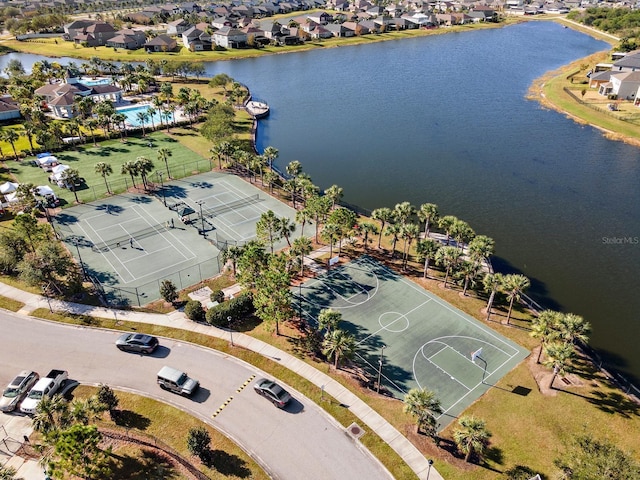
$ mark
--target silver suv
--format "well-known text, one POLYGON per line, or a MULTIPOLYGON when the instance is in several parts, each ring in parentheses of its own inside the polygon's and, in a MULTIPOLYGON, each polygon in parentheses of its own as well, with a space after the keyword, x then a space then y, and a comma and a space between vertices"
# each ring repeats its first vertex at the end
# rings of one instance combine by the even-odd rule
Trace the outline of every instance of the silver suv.
POLYGON ((199 382, 191 378, 185 373, 172 367, 165 366, 157 373, 157 382, 161 388, 172 391, 172 392, 186 396, 193 394, 199 388, 199 382))
POLYGON ((38 373, 31 371, 22 371, 11 381, 4 391, 0 400, 0 411, 7 412, 14 411, 18 405, 34 385, 39 379, 38 373))

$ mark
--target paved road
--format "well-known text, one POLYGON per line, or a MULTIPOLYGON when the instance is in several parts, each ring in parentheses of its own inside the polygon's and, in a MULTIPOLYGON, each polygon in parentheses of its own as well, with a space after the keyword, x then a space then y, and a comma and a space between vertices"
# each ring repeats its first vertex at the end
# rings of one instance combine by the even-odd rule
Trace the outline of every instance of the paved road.
POLYGON ((151 357, 119 352, 113 344, 119 333, 55 324, 2 312, 0 316, 0 386, 5 385, 20 369, 34 369, 42 374, 52 368, 68 369, 70 379, 89 384, 105 383, 117 388, 144 394, 177 406, 224 432, 247 450, 274 479, 390 479, 390 475, 370 453, 347 435, 342 427, 311 401, 289 388, 295 400, 285 409, 281 411, 253 392, 251 385, 237 392, 253 375, 262 376, 257 369, 234 358, 213 351, 170 339, 161 339, 161 346, 151 357), (165 364, 187 371, 189 375, 200 380, 202 387, 192 400, 159 389, 155 381, 156 372, 165 364), (213 419, 211 415, 232 397, 226 407, 213 419))

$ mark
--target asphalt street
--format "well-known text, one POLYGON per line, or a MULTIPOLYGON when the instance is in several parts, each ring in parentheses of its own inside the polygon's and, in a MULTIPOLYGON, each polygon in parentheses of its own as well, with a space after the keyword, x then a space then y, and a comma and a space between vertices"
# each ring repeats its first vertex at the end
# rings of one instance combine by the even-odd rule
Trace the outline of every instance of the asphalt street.
POLYGON ((239 444, 275 479, 388 479, 393 478, 370 453, 346 433, 344 428, 312 402, 286 385, 294 400, 282 411, 253 391, 252 383, 265 375, 251 365, 216 351, 169 339, 160 339, 160 347, 150 356, 120 352, 113 343, 121 333, 62 325, 2 312, 0 316, 0 388, 5 385, 22 369, 33 369, 42 375, 54 368, 68 370, 70 379, 85 384, 107 384, 116 389, 131 391, 172 404, 220 430, 239 444), (200 381, 201 387, 193 399, 185 398, 160 389, 156 382, 156 374, 164 364, 183 370, 200 381))

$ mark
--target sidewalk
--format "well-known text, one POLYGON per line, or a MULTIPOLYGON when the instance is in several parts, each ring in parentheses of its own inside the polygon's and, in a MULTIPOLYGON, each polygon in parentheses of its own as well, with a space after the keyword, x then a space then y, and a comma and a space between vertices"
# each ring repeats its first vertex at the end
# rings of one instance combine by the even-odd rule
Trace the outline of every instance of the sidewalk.
MULTIPOLYGON (((266 343, 239 332, 234 332, 233 337, 234 344, 268 357, 308 380, 329 394, 346 407, 393 449, 408 465, 420 479, 443 480, 443 478, 412 443, 381 416, 346 388, 332 378, 293 356, 266 343)), ((20 290, 0 282, 0 295, 18 300, 26 305, 17 314, 28 315, 38 308, 50 308, 54 310, 97 317, 112 318, 134 322, 161 325, 193 331, 230 341, 230 332, 211 326, 190 321, 182 312, 175 311, 167 315, 110 309, 44 298, 44 297, 20 290)), ((41 480, 40 476, 27 475, 34 466, 26 462, 17 473, 27 480, 41 480)), ((316 251, 314 257, 327 252, 316 251)))

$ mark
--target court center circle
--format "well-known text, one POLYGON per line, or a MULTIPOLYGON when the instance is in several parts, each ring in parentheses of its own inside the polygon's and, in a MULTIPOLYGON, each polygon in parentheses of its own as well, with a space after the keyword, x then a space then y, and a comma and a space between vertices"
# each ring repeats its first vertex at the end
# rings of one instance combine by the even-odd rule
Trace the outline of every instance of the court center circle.
POLYGON ((381 327, 385 330, 393 333, 397 333, 402 332, 408 329, 410 324, 408 319, 405 315, 398 312, 386 312, 381 314, 379 318, 379 323, 381 327))

